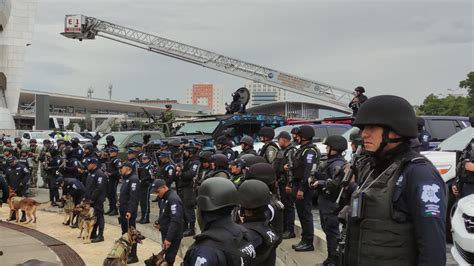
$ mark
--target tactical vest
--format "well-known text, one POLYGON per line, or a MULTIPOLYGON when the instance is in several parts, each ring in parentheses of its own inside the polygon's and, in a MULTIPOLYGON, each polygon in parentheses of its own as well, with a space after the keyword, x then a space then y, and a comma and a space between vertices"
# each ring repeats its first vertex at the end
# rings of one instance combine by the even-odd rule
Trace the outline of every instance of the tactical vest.
POLYGON ((474 150, 470 150, 472 151, 465 152, 464 157, 463 155, 460 159, 459 165, 460 163, 459 170, 460 168, 459 180, 460 182, 470 184, 474 184, 474 172, 465 170, 465 166, 466 162, 473 162, 474 160, 474 150))
POLYGON ((210 177, 223 177, 229 179, 231 176, 227 170, 221 169, 216 169, 216 170, 209 172, 208 176, 204 179, 206 179, 210 177))
POLYGON ((393 209, 393 204, 398 201, 401 195, 400 182, 406 182, 405 178, 399 178, 406 165, 417 160, 426 160, 414 151, 411 151, 400 156, 376 178, 373 174, 373 170, 370 169, 370 164, 366 164, 362 171, 362 176, 367 176, 363 184, 352 194, 351 203, 351 214, 350 225, 348 231, 348 242, 346 258, 347 258, 346 265, 382 265, 387 266, 394 265, 416 265, 417 261, 417 250, 413 224, 407 220, 406 215, 393 209), (356 213, 360 213, 359 217, 355 218, 356 213))
POLYGON ((281 243, 281 238, 269 226, 265 221, 257 221, 255 222, 250 222, 241 224, 246 228, 255 232, 262 238, 263 242, 260 246, 256 248, 256 254, 257 254, 255 259, 252 263, 252 265, 257 265, 261 266, 268 265, 275 265, 276 255, 276 250, 277 246, 281 243))
MULTIPOLYGON (((271 216, 269 217, 270 221, 270 225, 274 232, 278 234, 278 236, 282 236, 284 229, 284 207, 283 203, 279 200, 275 194, 272 194, 272 197, 270 201, 269 208, 270 213, 271 211, 271 216)), ((281 242, 281 238, 279 241, 281 242)))
POLYGON ((297 150, 295 155, 295 159, 293 163, 293 169, 292 167, 294 177, 293 178, 297 180, 301 180, 303 178, 304 172, 304 165, 306 160, 306 156, 309 151, 312 150, 315 152, 316 159, 314 163, 314 167, 319 164, 320 157, 320 152, 318 148, 317 148, 315 144, 310 144, 304 146, 297 150))
POLYGON ((279 148, 277 144, 273 142, 268 142, 270 143, 265 144, 262 148, 260 152, 260 156, 262 156, 268 163, 272 163, 274 159, 275 159, 277 154, 274 154, 272 157, 274 158, 270 158, 270 156, 271 155, 267 154, 267 151, 270 146, 276 149, 276 152, 278 152, 279 148))
POLYGON ((250 265, 255 258, 255 250, 249 241, 250 237, 248 232, 243 228, 237 230, 241 230, 239 236, 233 238, 228 229, 221 227, 211 228, 195 237, 195 242, 189 247, 188 252, 200 246, 208 246, 221 251, 224 253, 226 261, 226 265, 233 266, 250 265))

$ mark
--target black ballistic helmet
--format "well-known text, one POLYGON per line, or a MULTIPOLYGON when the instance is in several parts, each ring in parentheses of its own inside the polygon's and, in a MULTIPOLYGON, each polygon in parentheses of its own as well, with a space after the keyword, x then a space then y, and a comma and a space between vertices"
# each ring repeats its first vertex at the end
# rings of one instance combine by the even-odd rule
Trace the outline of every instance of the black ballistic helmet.
POLYGON ((201 162, 208 162, 208 163, 212 161, 213 152, 209 151, 203 151, 199 153, 199 158, 201 162))
POLYGON ((299 134, 300 132, 300 127, 296 126, 291 129, 291 134, 299 134))
POLYGON ((14 143, 15 142, 21 141, 21 138, 19 137, 15 137, 14 139, 14 143))
POLYGON ((63 151, 65 155, 69 155, 72 154, 73 150, 74 149, 70 146, 66 146, 63 151))
POLYGON ((270 127, 262 127, 259 131, 258 136, 261 136, 266 137, 272 139, 274 138, 275 134, 274 129, 270 127))
POLYGON ((93 144, 89 143, 88 143, 84 145, 83 148, 85 151, 87 149, 93 151, 94 149, 94 148, 93 144))
POLYGON ((315 135, 314 129, 311 126, 307 125, 303 125, 299 127, 300 131, 299 134, 303 139, 308 140, 312 140, 312 139, 315 135))
POLYGON ((33 138, 34 139, 32 139, 28 142, 31 144, 35 143, 33 144, 37 144, 37 140, 33 138))
POLYGON ((355 91, 362 93, 365 93, 365 91, 364 87, 360 86, 359 86, 355 88, 355 91))
POLYGON ((246 180, 259 180, 263 182, 269 186, 273 184, 276 180, 276 176, 275 171, 272 165, 268 163, 264 162, 260 163, 257 163, 249 167, 249 170, 247 171, 246 180))
POLYGON ((76 137, 75 137, 71 139, 71 143, 79 144, 80 142, 78 138, 76 137))
POLYGON ((219 177, 212 177, 214 178, 209 178, 204 181, 199 188, 198 195, 196 199, 198 207, 200 211, 214 211, 225 207, 236 206, 238 205, 238 195, 237 190, 233 182, 225 178, 219 177))
POLYGON ((228 145, 229 143, 228 139, 226 138, 228 137, 221 135, 223 136, 219 136, 216 141, 216 144, 224 145, 228 145))
POLYGON ((269 189, 267 185, 263 182, 259 180, 245 180, 239 187, 238 191, 240 204, 242 208, 249 209, 254 209, 265 206, 269 204, 271 199, 271 194, 269 189))
POLYGON ((347 140, 343 137, 339 135, 334 135, 327 137, 323 143, 324 144, 331 147, 332 150, 340 151, 344 151, 346 150, 348 146, 347 144, 347 140))
POLYGON ((363 145, 363 140, 360 134, 360 130, 358 128, 357 130, 353 130, 350 135, 349 138, 351 142, 357 146, 359 145, 363 145))
POLYGON ((115 141, 115 139, 113 135, 107 135, 106 138, 107 143, 108 142, 113 141, 115 141))
POLYGON ((255 164, 260 163, 266 163, 267 161, 261 156, 250 154, 245 154, 240 157, 240 159, 243 159, 246 163, 246 167, 249 167, 255 164))
POLYGON ((251 146, 253 146, 253 138, 249 136, 245 136, 241 138, 240 143, 243 144, 241 143, 251 146))
POLYGON ((228 159, 226 155, 222 154, 216 154, 212 155, 212 162, 214 162, 215 166, 218 167, 222 167, 227 169, 228 167, 228 159))
POLYGON ((411 138, 417 137, 418 133, 416 117, 414 110, 408 101, 400 97, 391 95, 380 95, 368 99, 360 108, 357 113, 353 126, 356 126, 362 129, 364 126, 369 125, 387 127, 402 137, 411 138))
POLYGON ((421 117, 416 117, 417 125, 419 127, 424 127, 425 125, 425 120, 421 117))

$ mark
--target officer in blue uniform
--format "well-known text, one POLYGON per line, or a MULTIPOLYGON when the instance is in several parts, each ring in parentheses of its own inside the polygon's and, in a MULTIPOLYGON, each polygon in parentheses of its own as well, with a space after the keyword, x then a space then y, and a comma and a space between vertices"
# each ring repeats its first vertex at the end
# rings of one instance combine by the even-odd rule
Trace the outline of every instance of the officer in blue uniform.
POLYGON ((302 226, 301 241, 298 243, 291 246, 296 251, 310 251, 314 250, 313 242, 314 236, 313 216, 311 212, 312 206, 312 199, 315 192, 309 186, 308 178, 315 172, 320 160, 320 152, 312 140, 315 134, 313 128, 307 125, 302 125, 297 135, 297 139, 301 147, 296 151, 294 165, 293 163, 292 171, 294 175, 292 182, 290 183, 293 193, 296 194, 296 198, 295 203, 298 216, 302 226))
POLYGON ((184 258, 184 265, 199 265, 203 266, 226 265, 248 265, 256 255, 255 249, 251 242, 251 236, 248 231, 242 226, 235 223, 231 218, 231 212, 239 204, 237 190, 232 182, 226 178, 218 177, 214 177, 205 180, 199 188, 197 200, 198 210, 198 221, 202 233, 194 237, 195 241, 188 249, 184 258))
POLYGON ((422 151, 426 151, 430 149, 430 145, 431 137, 430 133, 425 129, 425 120, 421 117, 417 117, 417 121, 418 135, 417 137, 420 143, 420 147, 419 150, 422 151))
POLYGON ((9 195, 9 190, 7 182, 3 176, 0 176, 0 189, 2 192, 2 196, 0 200, 0 207, 1 207, 3 203, 7 203, 7 202, 9 195))
POLYGON ((345 160, 342 154, 348 147, 346 139, 339 135, 334 135, 326 138, 323 144, 326 144, 326 152, 328 159, 319 166, 314 178, 310 185, 313 189, 314 187, 318 193, 318 205, 319 209, 321 226, 326 236, 328 254, 328 258, 324 261, 323 265, 336 265, 338 260, 337 248, 338 242, 337 242, 340 236, 339 225, 337 214, 338 207, 336 201, 340 191, 340 187, 344 174, 344 168, 345 160))
POLYGON ((139 200, 140 202, 141 218, 137 221, 141 224, 146 224, 150 223, 149 217, 150 213, 150 199, 151 187, 154 177, 154 167, 151 161, 151 159, 148 155, 144 154, 141 158, 141 163, 138 169, 138 176, 140 180, 140 196, 139 200))
POLYGON ((166 184, 166 185, 169 189, 174 181, 175 181, 176 177, 176 166, 172 160, 171 157, 171 152, 167 150, 165 150, 159 152, 158 157, 161 164, 160 171, 159 175, 158 173, 158 178, 165 180, 166 184))
POLYGON ((177 184, 177 191, 183 203, 184 208, 185 220, 185 231, 183 234, 184 237, 191 236, 195 235, 195 223, 196 219, 195 212, 195 196, 193 188, 194 187, 194 183, 199 173, 200 161, 198 156, 199 152, 198 147, 191 143, 184 147, 184 158, 185 160, 183 170, 178 172, 177 184))
POLYGON ((137 174, 138 166, 139 168, 139 163, 140 163, 138 159, 139 151, 134 149, 130 149, 130 147, 127 152, 127 160, 131 163, 134 173, 137 174))
MULTIPOLYGON (((134 172, 134 166, 129 162, 124 162, 122 168, 120 169, 121 175, 123 179, 123 183, 120 189, 119 206, 119 213, 120 215, 119 220, 123 234, 127 233, 130 226, 136 227, 136 220, 138 208, 140 188, 140 181, 137 176, 136 172, 134 172)), ((137 255, 137 243, 133 244, 129 256, 128 254, 127 264, 135 263, 139 261, 137 255)))
POLYGON ((268 211, 268 206, 270 203, 272 195, 267 185, 263 182, 259 180, 246 180, 240 185, 238 189, 240 205, 241 205, 240 214, 240 218, 244 227, 248 229, 252 237, 252 243, 256 252, 256 257, 252 265, 265 265, 272 266, 276 264, 276 249, 281 242, 281 239, 278 233, 270 226, 268 218, 266 214, 268 211))
POLYGON ((409 102, 397 96, 381 95, 369 99, 360 108, 353 124, 361 129, 361 135, 364 141, 365 152, 371 157, 372 162, 364 164, 359 173, 362 182, 352 195, 346 243, 345 265, 446 265, 445 223, 446 219, 446 187, 440 175, 432 163, 411 149, 409 144, 410 138, 416 138, 418 133, 415 113, 409 102))
POLYGON ((106 169, 105 173, 108 177, 107 194, 107 198, 109 202, 109 210, 105 214, 110 216, 114 216, 118 214, 116 205, 117 201, 117 188, 120 177, 120 168, 122 167, 122 163, 121 159, 117 156, 119 151, 119 147, 113 146, 108 149, 109 154, 109 158, 105 161, 106 169))
MULTIPOLYGON (((62 188, 62 195, 69 195, 73 197, 74 203, 76 205, 77 205, 81 202, 85 195, 86 191, 85 187, 82 182, 74 178, 65 178, 59 177, 57 181, 60 188, 62 188)), ((62 224, 67 225, 72 224, 70 228, 78 228, 78 223, 79 221, 78 214, 74 212, 73 211, 73 215, 70 219, 70 220, 62 224)))
MULTIPOLYGON (((7 181, 8 185, 12 188, 17 196, 21 197, 25 196, 27 185, 30 178, 30 172, 26 166, 22 164, 19 164, 17 159, 14 155, 8 158, 8 162, 10 166, 9 174, 7 176, 7 181)), ((22 210, 22 216, 19 222, 26 222, 26 216, 25 211, 22 210)), ((11 216, 9 220, 11 220, 11 216)))
POLYGON ((107 181, 107 176, 103 172, 98 166, 99 164, 98 159, 94 158, 90 158, 86 163, 88 164, 86 166, 89 174, 86 180, 86 194, 85 198, 91 201, 91 205, 94 209, 97 220, 95 225, 93 229, 91 242, 93 243, 105 241, 103 235, 105 225, 104 216, 104 204, 106 191, 107 181))
MULTIPOLYGON (((81 162, 81 163, 83 167, 90 158, 94 158, 98 159, 98 157, 96 153, 94 152, 94 148, 92 144, 88 143, 83 146, 83 156, 81 162)), ((87 177, 88 174, 87 169, 84 169, 80 168, 80 171, 79 171, 82 176, 81 180, 82 180, 84 184, 87 177)))
POLYGON ((59 168, 59 172, 63 175, 64 178, 74 178, 81 179, 80 176, 80 168, 81 166, 78 160, 74 155, 73 150, 71 146, 66 146, 64 149, 64 154, 66 157, 61 164, 59 168))
POLYGON ((156 179, 153 183, 152 189, 157 193, 159 198, 162 200, 160 206, 160 213, 158 219, 154 224, 154 227, 160 231, 164 250, 165 248, 165 260, 168 265, 173 265, 183 236, 184 218, 183 203, 175 191, 169 189, 164 179, 156 179))
POLYGON ((51 202, 51 206, 57 206, 59 205, 55 202, 59 200, 59 194, 58 187, 59 189, 58 178, 61 176, 58 176, 57 172, 59 168, 63 161, 63 159, 61 158, 57 149, 52 148, 51 147, 50 152, 51 157, 49 159, 48 157, 48 162, 44 167, 45 172, 48 174, 49 178, 48 177, 49 185, 48 183, 49 193, 49 197, 51 202))
POLYGON ((227 158, 228 161, 231 161, 235 159, 235 153, 232 149, 232 145, 230 141, 226 136, 222 135, 223 136, 219 136, 216 140, 216 147, 217 149, 216 154, 219 153, 224 154, 227 158))
POLYGON ((72 151, 72 156, 78 160, 79 161, 81 161, 83 157, 83 150, 79 145, 80 142, 78 138, 75 137, 71 139, 71 147, 73 148, 72 151))

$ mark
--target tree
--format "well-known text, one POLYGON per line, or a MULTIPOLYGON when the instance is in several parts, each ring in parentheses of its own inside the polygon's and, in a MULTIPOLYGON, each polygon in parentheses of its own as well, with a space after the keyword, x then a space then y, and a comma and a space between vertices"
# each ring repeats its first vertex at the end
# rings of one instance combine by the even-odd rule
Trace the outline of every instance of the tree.
POLYGON ((460 81, 459 86, 461 88, 467 89, 468 90, 468 94, 470 97, 474 97, 474 72, 471 72, 467 74, 467 78, 468 77, 466 80, 460 81))
POLYGON ((429 94, 425 99, 422 105, 418 106, 417 113, 419 115, 436 115, 445 116, 454 115, 469 116, 469 109, 468 98, 460 96, 449 95, 443 98, 440 98, 433 94, 429 94))
POLYGON ((72 131, 74 128, 74 123, 70 122, 69 123, 66 127, 66 130, 72 131))

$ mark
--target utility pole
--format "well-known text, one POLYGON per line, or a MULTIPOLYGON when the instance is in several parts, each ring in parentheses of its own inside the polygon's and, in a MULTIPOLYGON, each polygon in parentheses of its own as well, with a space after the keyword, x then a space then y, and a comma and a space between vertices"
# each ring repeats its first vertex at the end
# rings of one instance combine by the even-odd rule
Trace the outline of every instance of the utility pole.
POLYGON ((109 84, 108 89, 109 89, 108 94, 109 92, 109 99, 110 101, 112 97, 112 93, 113 85, 112 84, 109 84))
POLYGON ((94 93, 93 87, 91 86, 90 86, 87 91, 87 96, 88 98, 92 98, 92 94, 94 93))

